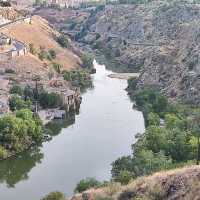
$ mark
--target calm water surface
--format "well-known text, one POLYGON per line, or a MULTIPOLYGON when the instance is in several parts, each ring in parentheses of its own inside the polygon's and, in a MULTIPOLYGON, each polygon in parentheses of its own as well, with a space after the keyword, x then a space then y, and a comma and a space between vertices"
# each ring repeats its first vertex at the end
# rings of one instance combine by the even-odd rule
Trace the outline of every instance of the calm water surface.
POLYGON ((45 194, 56 190, 64 192, 68 196, 72 195, 77 182, 82 178, 91 177, 95 177, 100 180, 108 180, 110 177, 111 162, 123 155, 127 155, 131 153, 131 144, 133 143, 135 134, 144 130, 144 123, 142 113, 132 109, 132 104, 129 99, 125 90, 127 84, 125 80, 112 79, 106 76, 112 72, 106 70, 104 66, 95 63, 97 73, 93 76, 94 82, 94 88, 88 91, 83 95, 83 99, 80 110, 80 114, 63 125, 66 127, 59 131, 59 126, 55 127, 55 135, 51 141, 44 143, 42 147, 33 149, 15 158, 0 162, 0 200, 40 200, 45 194))

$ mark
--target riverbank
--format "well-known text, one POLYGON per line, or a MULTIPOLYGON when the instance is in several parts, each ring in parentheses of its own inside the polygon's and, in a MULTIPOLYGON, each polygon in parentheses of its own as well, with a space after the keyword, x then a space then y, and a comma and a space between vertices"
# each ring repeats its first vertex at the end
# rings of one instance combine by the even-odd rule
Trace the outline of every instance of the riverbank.
POLYGON ((140 75, 140 73, 116 73, 112 74, 109 74, 108 77, 113 78, 122 79, 127 80, 131 78, 138 78, 140 75))

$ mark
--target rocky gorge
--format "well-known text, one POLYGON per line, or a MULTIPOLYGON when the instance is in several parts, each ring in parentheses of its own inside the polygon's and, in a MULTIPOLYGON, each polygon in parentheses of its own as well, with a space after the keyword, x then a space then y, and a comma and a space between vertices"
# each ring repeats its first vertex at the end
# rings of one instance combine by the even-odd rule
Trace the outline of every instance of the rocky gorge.
POLYGON ((86 47, 89 45, 95 52, 99 52, 105 56, 112 64, 112 68, 116 71, 121 72, 140 72, 141 74, 137 83, 137 88, 152 86, 159 89, 171 99, 184 100, 184 102, 198 104, 200 103, 199 93, 200 85, 199 77, 200 73, 199 62, 199 51, 200 27, 199 23, 200 17, 200 5, 197 3, 191 3, 188 1, 162 1, 153 1, 143 4, 114 4, 102 5, 95 8, 81 9, 75 11, 78 18, 69 15, 60 22, 59 20, 55 21, 52 19, 56 12, 55 10, 53 15, 47 8, 45 13, 42 9, 36 12, 51 20, 52 24, 67 34, 69 34, 82 46, 86 47))

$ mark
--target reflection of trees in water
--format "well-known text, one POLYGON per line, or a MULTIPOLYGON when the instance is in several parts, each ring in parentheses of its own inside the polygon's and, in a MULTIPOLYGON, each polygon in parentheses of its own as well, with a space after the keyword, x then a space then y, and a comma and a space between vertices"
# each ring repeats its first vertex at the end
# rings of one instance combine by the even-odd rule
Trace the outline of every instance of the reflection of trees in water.
MULTIPOLYGON (((44 156, 45 155, 41 152, 39 147, 34 147, 16 156, 3 161, 0 161, 0 183, 6 183, 8 187, 15 187, 15 183, 16 184, 20 181, 25 180, 29 178, 29 172, 37 165, 35 164, 41 163, 42 160, 44 156)), ((51 122, 47 125, 48 132, 51 136, 55 136, 59 134, 62 128, 66 128, 75 123, 75 116, 78 112, 74 113, 70 113, 65 120, 55 120, 51 122)))
POLYGON ((8 187, 14 187, 16 183, 20 182, 19 181, 28 179, 28 174, 34 166, 36 166, 37 163, 41 163, 41 161, 43 158, 43 154, 41 153, 39 148, 35 147, 15 157, 2 161, 0 161, 0 182, 3 183, 5 182, 6 183, 8 187))
POLYGON ((76 113, 70 113, 65 119, 61 120, 54 120, 50 122, 46 125, 46 127, 48 130, 48 134, 51 136, 55 136, 59 134, 61 132, 62 128, 66 128, 75 123, 75 114, 77 114, 78 111, 76 111, 76 113))

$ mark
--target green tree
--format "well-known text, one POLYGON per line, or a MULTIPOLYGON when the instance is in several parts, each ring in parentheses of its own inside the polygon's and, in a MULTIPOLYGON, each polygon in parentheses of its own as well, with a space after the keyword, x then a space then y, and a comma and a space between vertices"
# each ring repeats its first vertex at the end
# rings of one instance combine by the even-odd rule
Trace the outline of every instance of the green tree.
POLYGON ((48 195, 41 199, 42 200, 65 200, 65 197, 63 193, 56 191, 57 192, 52 192, 48 194, 48 195))
POLYGON ((42 92, 39 96, 39 100, 40 104, 43 108, 53 108, 60 107, 62 105, 62 101, 60 95, 55 93, 42 92))
POLYGON ((134 172, 136 176, 146 175, 159 170, 166 169, 170 166, 172 165, 172 159, 164 154, 163 152, 155 153, 154 153, 150 150, 142 150, 136 154, 133 159, 134 168, 134 172))
POLYGON ((29 101, 25 101, 20 97, 19 96, 14 94, 14 96, 13 94, 9 100, 9 104, 11 111, 20 110, 20 109, 29 108, 30 110, 32 103, 29 99, 29 101))
POLYGON ((21 96, 23 95, 23 89, 18 85, 13 85, 10 90, 10 93, 13 94, 17 94, 21 96))
POLYGON ((155 126, 149 126, 145 132, 146 144, 147 149, 151 150, 155 153, 157 153, 161 151, 162 150, 164 151, 166 147, 166 143, 167 139, 166 140, 167 132, 166 134, 167 130, 164 128, 163 128, 155 126))
POLYGON ((54 49, 50 49, 49 52, 50 55, 52 59, 55 59, 56 57, 56 53, 54 49))
POLYGON ((123 186, 124 185, 128 184, 133 177, 133 173, 130 172, 126 170, 122 170, 124 171, 120 171, 120 172, 116 178, 114 179, 116 182, 120 182, 123 186))
POLYGON ((57 39, 57 41, 62 47, 67 48, 68 48, 69 44, 69 42, 66 36, 62 35, 60 35, 57 39))
POLYGON ((84 191, 90 188, 96 187, 101 185, 101 183, 94 178, 87 178, 82 180, 77 184, 77 185, 75 189, 75 192, 79 192, 79 193, 84 191))
POLYGON ((152 113, 152 112, 148 114, 148 120, 147 118, 148 124, 148 125, 152 125, 159 126, 160 124, 160 118, 158 114, 154 113, 152 113))
POLYGON ((81 57, 81 59, 83 63, 82 65, 84 69, 85 68, 91 69, 93 66, 93 57, 89 54, 83 54, 81 57))

